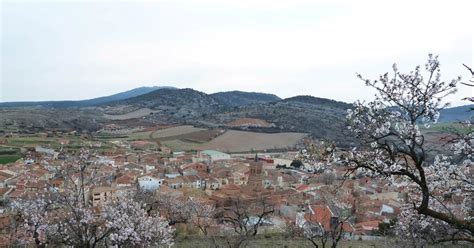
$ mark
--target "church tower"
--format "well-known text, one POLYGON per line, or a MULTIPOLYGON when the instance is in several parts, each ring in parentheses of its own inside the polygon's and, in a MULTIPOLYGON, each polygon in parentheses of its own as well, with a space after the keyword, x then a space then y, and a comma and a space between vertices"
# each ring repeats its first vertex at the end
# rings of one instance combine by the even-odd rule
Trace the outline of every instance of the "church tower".
POLYGON ((250 161, 250 172, 248 180, 248 186, 256 190, 260 190, 263 189, 263 164, 260 160, 259 162, 258 153, 257 155, 256 153, 254 161, 250 161))

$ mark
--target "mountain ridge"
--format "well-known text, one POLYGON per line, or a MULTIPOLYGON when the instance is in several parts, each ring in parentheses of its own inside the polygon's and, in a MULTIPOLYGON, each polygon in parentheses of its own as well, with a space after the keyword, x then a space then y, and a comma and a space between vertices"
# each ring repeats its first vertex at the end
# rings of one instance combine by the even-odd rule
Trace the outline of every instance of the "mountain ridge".
POLYGON ((232 91, 227 91, 208 94, 212 97, 216 99, 220 104, 232 107, 248 105, 257 103, 261 103, 272 102, 282 100, 281 98, 273 94, 264 93, 258 92, 247 92, 234 90, 232 91))
MULTIPOLYGON (((110 116, 121 116, 122 124, 129 126, 151 126, 159 124, 188 124, 196 126, 232 128, 227 125, 236 120, 246 118, 260 119, 272 124, 271 127, 258 128, 253 131, 260 132, 296 132, 309 133, 314 138, 334 140, 340 144, 349 145, 354 141, 345 131, 345 117, 348 109, 353 106, 349 103, 306 95, 296 96, 283 99, 271 94, 255 92, 229 91, 209 94, 189 88, 182 89, 166 87, 157 89, 144 87, 131 90, 106 97, 76 102, 42 102, 38 105, 21 105, 15 114, 13 109, 0 105, 1 114, 0 119, 0 125, 18 125, 29 127, 33 130, 43 130, 47 128, 61 129, 62 127, 95 131, 103 125, 115 122, 110 116), (20 108, 26 106, 36 106, 41 108, 20 108)), ((444 110, 441 113, 440 122, 452 122, 472 118, 474 111, 466 112, 473 105, 468 105, 444 110)))
POLYGON ((36 107, 65 108, 84 107, 88 107, 103 104, 108 102, 121 100, 141 95, 157 90, 169 88, 175 88, 170 86, 143 86, 140 87, 110 95, 95 98, 80 100, 68 100, 46 101, 29 101, 7 102, 0 102, 0 107, 12 107, 10 108, 19 107, 36 107))

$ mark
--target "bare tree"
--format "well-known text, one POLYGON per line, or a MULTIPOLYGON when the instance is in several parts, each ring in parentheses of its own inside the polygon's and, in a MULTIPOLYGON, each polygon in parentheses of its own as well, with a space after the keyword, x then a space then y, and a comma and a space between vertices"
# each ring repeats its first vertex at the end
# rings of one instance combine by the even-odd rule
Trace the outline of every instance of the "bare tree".
MULTIPOLYGON (((470 83, 461 83, 467 86, 474 87, 474 71, 468 66, 464 64, 462 65, 467 68, 467 69, 471 74, 471 76, 470 83)), ((470 96, 463 99, 471 102, 471 103, 474 102, 474 96, 471 95, 472 96, 470 96)), ((474 110, 474 108, 471 108, 471 111, 474 110)))
MULTIPOLYGON (((262 197, 251 201, 246 201, 239 197, 238 197, 231 200, 231 204, 227 207, 223 208, 220 214, 220 221, 233 230, 234 235, 226 236, 225 246, 234 248, 245 246, 249 240, 257 235, 260 227, 266 223, 274 212, 274 206, 262 197)), ((216 247, 220 246, 215 241, 216 247)))
MULTIPOLYGON (((289 233, 297 237, 301 237, 309 241, 313 247, 317 248, 321 247, 324 248, 329 247, 329 243, 331 248, 336 248, 340 241, 343 237, 344 233, 344 228, 347 223, 346 223, 350 216, 349 215, 345 217, 339 217, 330 225, 329 229, 325 229, 325 227, 320 223, 305 221, 301 223, 291 223, 288 225, 289 233)), ((312 212, 309 217, 311 219, 312 212)))
POLYGON ((470 82, 473 82, 471 83, 461 83, 468 86, 474 87, 474 72, 470 67, 465 64, 462 65, 471 73, 471 77, 470 82))

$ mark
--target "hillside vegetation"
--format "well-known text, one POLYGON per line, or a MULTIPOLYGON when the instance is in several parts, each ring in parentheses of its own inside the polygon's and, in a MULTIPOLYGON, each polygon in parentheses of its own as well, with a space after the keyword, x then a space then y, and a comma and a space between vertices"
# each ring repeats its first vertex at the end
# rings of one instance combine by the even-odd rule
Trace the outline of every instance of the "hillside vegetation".
MULTIPOLYGON (((228 123, 244 118, 253 118, 262 120, 270 124, 258 127, 240 127, 236 124, 230 128, 257 132, 272 133, 290 132, 307 133, 314 138, 333 140, 337 142, 339 146, 349 146, 354 142, 344 129, 346 111, 353 106, 343 102, 310 96, 297 96, 285 99, 281 99, 277 96, 270 94, 251 92, 232 91, 209 94, 191 89, 179 89, 168 87, 143 87, 105 97, 81 101, 10 103, 0 103, 0 130, 4 132, 13 132, 20 131, 24 133, 41 132, 47 130, 79 130, 96 131, 105 125, 112 123, 128 127, 142 126, 147 127, 159 124, 190 125, 206 128, 228 128, 228 123)), ((440 123, 448 123, 463 120, 472 120, 474 112, 468 112, 472 105, 445 109, 441 112, 440 123)))

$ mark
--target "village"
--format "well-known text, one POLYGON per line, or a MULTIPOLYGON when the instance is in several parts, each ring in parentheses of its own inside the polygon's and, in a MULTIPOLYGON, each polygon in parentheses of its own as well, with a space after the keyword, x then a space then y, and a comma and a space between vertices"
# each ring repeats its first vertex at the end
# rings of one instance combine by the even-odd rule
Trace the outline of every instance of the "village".
MULTIPOLYGON (((185 152, 174 152, 166 146, 159 146, 149 141, 121 141, 113 141, 116 146, 112 149, 101 147, 100 143, 89 142, 85 147, 92 152, 86 163, 94 168, 93 176, 95 181, 86 181, 85 188, 88 202, 95 208, 99 209, 108 204, 114 196, 127 192, 141 191, 180 199, 193 198, 206 203, 217 209, 228 208, 235 198, 248 204, 263 199, 272 206, 272 214, 258 232, 286 232, 291 225, 301 226, 305 223, 311 223, 329 231, 334 229, 334 225, 340 222, 344 239, 351 240, 382 240, 384 233, 379 232, 379 227, 397 218, 406 196, 397 187, 389 185, 385 180, 354 175, 347 177, 347 169, 343 166, 333 166, 329 169, 317 170, 310 164, 301 162, 302 166, 295 166, 300 151, 238 153, 230 154, 214 150, 205 150, 185 152)), ((14 242, 14 213, 9 206, 12 202, 43 197, 53 190, 61 192, 68 186, 67 179, 78 183, 83 175, 76 171, 66 176, 64 172, 66 164, 71 164, 81 154, 78 150, 68 151, 62 147, 56 149, 29 144, 23 148, 25 157, 14 162, 0 165, 0 246, 8 246, 14 242)), ((212 221, 208 229, 212 235, 226 229, 225 225, 216 219, 212 221)), ((168 217, 164 210, 161 215, 168 217)), ((67 143, 65 138, 61 144, 67 143)))

